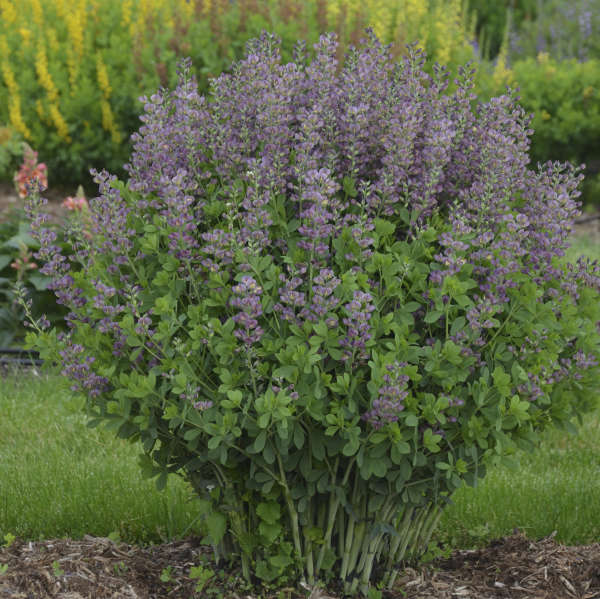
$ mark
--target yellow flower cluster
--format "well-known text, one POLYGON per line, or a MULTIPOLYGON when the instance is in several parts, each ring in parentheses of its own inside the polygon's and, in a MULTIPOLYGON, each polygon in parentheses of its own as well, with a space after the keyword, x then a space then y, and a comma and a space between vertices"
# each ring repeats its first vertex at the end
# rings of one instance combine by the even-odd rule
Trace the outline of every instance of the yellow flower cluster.
POLYGON ((71 143, 72 140, 69 134, 68 126, 61 113, 56 103, 51 103, 49 106, 49 110, 50 116, 54 124, 59 135, 62 139, 68 143, 71 143))
POLYGON ((21 112, 21 108, 19 88, 9 63, 10 51, 6 38, 0 35, 0 56, 2 56, 2 61, 1 68, 4 81, 9 93, 8 108, 8 120, 14 129, 20 133, 27 139, 31 139, 31 132, 25 123, 21 112))
POLYGON ((453 61, 461 61, 466 54, 471 53, 469 39, 473 37, 467 29, 461 0, 327 0, 327 17, 329 29, 334 29, 340 26, 340 20, 344 19, 350 30, 357 23, 365 24, 371 27, 379 39, 384 43, 392 43, 401 51, 406 44, 418 41, 420 47, 426 50, 429 56, 442 64, 447 64, 453 61))
POLYGON ((10 26, 14 24, 17 19, 17 14, 14 6, 10 0, 0 0, 0 13, 1 19, 6 25, 10 26))
POLYGON ((35 68, 40 84, 46 91, 50 102, 57 102, 58 100, 59 94, 55 84, 48 70, 48 60, 47 58, 45 44, 43 40, 39 40, 37 50, 35 68))
POLYGON ((506 53, 503 47, 497 57, 497 61, 492 76, 496 88, 500 88, 504 86, 511 86, 514 82, 514 76, 512 70, 507 66, 506 53))
POLYGON ((132 17, 132 0, 123 0, 121 7, 121 20, 122 24, 128 27, 131 23, 132 17))
POLYGON ((60 137, 67 143, 71 143, 71 138, 69 134, 68 126, 59 108, 59 93, 55 83, 48 69, 48 61, 44 41, 40 40, 38 44, 35 67, 39 83, 46 91, 49 102, 48 111, 51 119, 60 137))
POLYGON ((103 130, 110 132, 113 143, 117 144, 121 143, 122 136, 116 124, 115 119, 109 101, 112 90, 109 80, 108 71, 100 53, 98 52, 96 60, 97 81, 103 96, 100 103, 103 130))
POLYGON ((44 15, 44 11, 40 0, 31 0, 31 7, 32 11, 33 21, 38 28, 42 28, 45 23, 44 15))
POLYGON ((99 86, 104 95, 105 98, 108 99, 112 91, 109 81, 107 67, 103 61, 100 53, 98 53, 96 60, 97 78, 99 86))

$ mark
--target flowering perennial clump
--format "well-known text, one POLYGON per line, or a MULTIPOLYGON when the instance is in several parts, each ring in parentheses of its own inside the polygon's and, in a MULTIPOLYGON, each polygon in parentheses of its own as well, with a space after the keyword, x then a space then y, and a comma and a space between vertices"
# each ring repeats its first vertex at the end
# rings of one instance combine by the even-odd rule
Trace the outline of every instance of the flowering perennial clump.
POLYGON ((397 63, 372 34, 338 64, 335 35, 322 36, 312 62, 299 44, 293 62, 281 64, 278 40, 268 33, 248 44, 246 58, 212 82, 209 98, 199 95, 187 61, 181 65, 178 88, 147 97, 126 185, 105 172, 95 173, 101 195, 89 204, 89 235, 78 235, 76 260, 66 261, 39 213, 32 222, 41 244, 39 253, 60 302, 69 307, 69 331, 61 337, 37 324, 38 336, 30 338, 46 357, 55 357, 78 390, 87 393, 89 410, 123 436, 141 441, 145 470, 163 484, 169 472, 178 472, 189 480, 202 500, 208 541, 222 557, 238 556, 248 581, 338 579, 347 593, 366 592, 373 580, 392 587, 400 560, 417 559, 426 549, 442 509, 454 490, 484 474, 486 465, 531 442, 535 433, 551 422, 564 422, 590 406, 598 366, 600 310, 598 265, 581 260, 575 266, 562 261, 573 219, 578 213, 579 169, 554 162, 528 169, 529 119, 511 95, 474 104, 471 69, 463 69, 450 94, 445 69, 425 74, 422 54, 413 48, 397 63))

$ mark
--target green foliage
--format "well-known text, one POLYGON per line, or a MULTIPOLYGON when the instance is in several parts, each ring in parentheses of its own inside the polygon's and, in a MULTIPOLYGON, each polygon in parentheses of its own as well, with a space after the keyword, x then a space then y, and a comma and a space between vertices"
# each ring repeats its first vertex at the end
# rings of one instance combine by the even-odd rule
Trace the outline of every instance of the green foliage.
POLYGON ((30 310, 37 319, 43 315, 53 324, 60 327, 66 311, 62 307, 57 305, 54 293, 47 289, 50 278, 39 272, 41 266, 32 256, 39 248, 39 243, 29 234, 29 222, 22 210, 14 210, 6 214, 0 222, 0 347, 8 347, 22 343, 26 330, 24 326, 25 312, 18 301, 18 295, 23 293, 31 303, 30 310), (21 291, 15 290, 15 283, 20 283, 21 291))
POLYGON ((209 580, 215 576, 214 570, 209 567, 204 567, 202 564, 197 566, 193 566, 190 568, 189 575, 190 578, 197 581, 196 583, 195 592, 199 593, 203 591, 205 587, 209 580))
POLYGON ((468 0, 467 4, 469 12, 476 18, 476 32, 481 56, 487 59, 492 59, 497 56, 501 48, 508 25, 520 24, 531 20, 536 14, 537 0, 468 0))
POLYGON ((52 562, 52 570, 55 577, 60 577, 64 575, 65 573, 63 569, 60 566, 59 562, 55 560, 55 561, 52 562))
POLYGON ((510 35, 510 43, 507 49, 510 56, 514 61, 528 57, 534 57, 541 52, 547 52, 554 60, 573 59, 584 61, 591 59, 600 60, 600 0, 572 0, 568 2, 561 0, 545 0, 538 3, 538 9, 532 11, 531 18, 515 19, 512 24, 510 35))
POLYGON ((22 160, 24 152, 23 145, 23 137, 9 127, 4 127, 0 126, 0 181, 10 181, 22 160))

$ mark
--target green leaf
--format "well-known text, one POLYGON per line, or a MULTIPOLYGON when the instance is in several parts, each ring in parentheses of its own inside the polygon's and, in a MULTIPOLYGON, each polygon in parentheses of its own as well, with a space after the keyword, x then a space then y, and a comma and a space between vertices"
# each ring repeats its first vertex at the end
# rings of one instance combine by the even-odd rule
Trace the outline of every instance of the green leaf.
POLYGON ((515 361, 512 366, 511 370, 512 378, 515 383, 528 383, 529 379, 524 369, 515 361))
POLYGON ((404 421, 406 425, 410 427, 414 427, 418 426, 419 421, 416 415, 412 414, 408 414, 405 419, 404 421))
POLYGON ((492 374, 493 381, 496 388, 502 397, 509 397, 511 390, 511 377, 504 369, 501 365, 497 365, 492 374))
POLYGON ((349 457, 355 455, 358 450, 360 446, 360 440, 356 437, 351 438, 344 446, 342 450, 343 455, 349 457))
POLYGON ((421 306, 421 304, 417 302, 413 301, 407 303, 402 306, 402 311, 411 313, 417 311, 421 306))
POLYGON ((272 544, 281 532, 282 528, 280 524, 276 522, 272 523, 264 520, 260 522, 258 529, 260 534, 267 539, 267 544, 272 544))
POLYGON ((241 391, 239 390, 231 390, 227 392, 227 394, 228 398, 233 401, 235 405, 240 405, 243 396, 241 391))
POLYGON ((297 449, 301 449, 304 445, 305 435, 303 430, 300 424, 297 424, 294 429, 293 442, 297 449))
POLYGON ((353 198, 359 194, 356 190, 354 181, 351 176, 346 175, 343 179, 343 189, 347 196, 353 198))
POLYGON ((430 324, 435 323, 444 313, 440 311, 436 310, 427 313, 424 318, 424 322, 430 324))
POLYGON ((263 429, 267 428, 270 422, 271 418, 271 414, 269 413, 265 413, 260 415, 257 421, 258 426, 263 429))
POLYGON ((399 441, 392 444, 390 455, 392 460, 396 465, 401 464, 404 456, 410 453, 410 446, 407 442, 403 441, 399 441))
POLYGON ((227 528, 227 520, 225 516, 219 512, 213 511, 206 519, 207 530, 212 544, 216 545, 220 543, 224 536, 227 528))
POLYGON ((257 505, 256 512, 262 520, 271 524, 277 523, 281 515, 279 503, 274 502, 262 502, 257 505))
POLYGON ((435 434, 429 428, 425 430, 423 440, 423 444, 427 449, 433 453, 436 453, 440 451, 439 444, 442 439, 441 435, 435 434))
POLYGON ((381 237, 392 235, 396 231, 396 226, 392 222, 378 218, 376 218, 374 222, 375 224, 375 230, 377 234, 381 237))
POLYGON ((258 453, 262 452, 265 446, 267 433, 266 434, 266 430, 261 430, 261 431, 256 438, 253 443, 248 449, 248 453, 258 453))
POLYGON ((221 442, 222 440, 222 436, 218 435, 217 435, 210 438, 207 444, 208 449, 212 450, 217 448, 221 442))

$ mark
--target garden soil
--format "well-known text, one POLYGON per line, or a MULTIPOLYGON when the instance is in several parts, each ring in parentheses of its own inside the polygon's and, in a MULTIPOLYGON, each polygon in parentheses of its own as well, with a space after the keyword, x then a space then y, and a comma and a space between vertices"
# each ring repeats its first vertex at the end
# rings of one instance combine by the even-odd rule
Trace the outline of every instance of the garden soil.
MULTIPOLYGON (((0 598, 5 599, 145 599, 172 598, 183 599, 221 597, 225 599, 307 599, 341 599, 342 595, 334 589, 266 591, 259 593, 244 588, 237 570, 229 570, 210 580, 201 592, 195 592, 196 581, 190 578, 190 568, 201 563, 209 563, 211 552, 194 538, 155 546, 139 547, 88 536, 78 541, 66 539, 35 542, 14 541, 7 547, 0 548, 0 598)), ((499 598, 540 599, 600 599, 600 543, 588 546, 570 547, 559 545, 551 536, 535 542, 516 532, 511 536, 495 541, 483 549, 455 551, 450 557, 435 561, 421 569, 405 568, 398 578, 393 592, 383 592, 383 599, 494 599, 499 598)))

